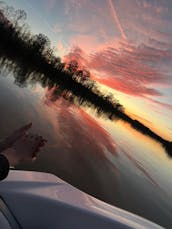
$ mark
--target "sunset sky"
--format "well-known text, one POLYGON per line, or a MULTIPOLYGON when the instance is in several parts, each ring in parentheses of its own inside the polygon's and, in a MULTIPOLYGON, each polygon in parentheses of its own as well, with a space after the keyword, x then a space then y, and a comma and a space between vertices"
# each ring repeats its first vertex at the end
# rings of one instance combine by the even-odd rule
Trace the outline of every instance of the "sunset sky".
POLYGON ((6 3, 20 9, 24 9, 27 14, 27 22, 34 33, 43 33, 49 37, 56 52, 63 60, 67 60, 71 58, 76 58, 80 64, 88 67, 92 73, 92 78, 106 86, 101 86, 103 90, 111 91, 124 107, 128 113, 165 137, 172 140, 172 71, 171 67, 172 63, 172 0, 36 0, 21 0, 5 0, 6 3))

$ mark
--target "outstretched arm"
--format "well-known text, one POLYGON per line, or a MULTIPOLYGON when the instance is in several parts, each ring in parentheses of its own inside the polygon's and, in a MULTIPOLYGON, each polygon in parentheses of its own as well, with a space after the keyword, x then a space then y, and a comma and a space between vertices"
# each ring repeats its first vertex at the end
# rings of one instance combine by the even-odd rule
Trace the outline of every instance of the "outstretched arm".
POLYGON ((31 126, 31 124, 30 124, 23 127, 16 131, 12 134, 4 141, 3 150, 0 155, 0 180, 1 180, 7 177, 9 170, 9 166, 13 166, 18 164, 18 163, 26 161, 30 161, 36 158, 37 155, 40 150, 40 148, 44 146, 46 141, 46 140, 41 137, 41 136, 30 134, 26 134, 26 132, 31 126))

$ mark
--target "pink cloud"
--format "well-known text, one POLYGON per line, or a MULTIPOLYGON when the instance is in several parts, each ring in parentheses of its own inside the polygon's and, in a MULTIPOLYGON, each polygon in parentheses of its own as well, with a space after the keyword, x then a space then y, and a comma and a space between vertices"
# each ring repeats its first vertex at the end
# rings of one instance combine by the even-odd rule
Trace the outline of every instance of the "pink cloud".
POLYGON ((166 77, 159 71, 157 64, 163 61, 172 60, 172 50, 163 50, 152 48, 145 45, 137 46, 127 44, 122 44, 121 48, 117 49, 112 47, 108 47, 102 51, 90 54, 90 60, 89 65, 93 68, 100 71, 108 73, 107 75, 117 75, 114 77, 118 78, 121 74, 125 76, 125 80, 132 80, 134 76, 138 82, 148 83, 163 82, 167 81, 166 77))
POLYGON ((172 60, 172 50, 156 49, 145 45, 135 46, 126 42, 121 42, 121 45, 119 45, 115 48, 111 47, 107 47, 100 51, 96 51, 91 53, 87 55, 79 48, 72 49, 72 52, 66 56, 77 60, 81 63, 88 66, 92 71, 96 71, 98 75, 93 75, 94 79, 110 87, 120 91, 124 93, 136 96, 140 96, 144 97, 145 95, 158 96, 162 95, 159 90, 151 85, 166 85, 171 82, 171 78, 166 75, 159 70, 158 64, 168 60, 172 60))
MULTIPOLYGON (((164 71, 164 73, 160 71, 158 64, 162 66, 165 61, 172 60, 172 50, 164 50, 152 48, 146 45, 136 46, 125 43, 120 49, 115 49, 112 47, 107 47, 105 50, 91 54, 90 55, 89 63, 88 64, 91 69, 95 69, 98 73, 99 72, 101 77, 95 79, 100 81, 117 90, 121 91, 125 93, 130 94, 141 96, 146 95, 153 95, 157 96, 162 94, 158 90, 152 87, 152 85, 163 84, 167 84, 171 83, 171 79, 164 71)), ((165 66, 164 69, 165 72, 165 66)))

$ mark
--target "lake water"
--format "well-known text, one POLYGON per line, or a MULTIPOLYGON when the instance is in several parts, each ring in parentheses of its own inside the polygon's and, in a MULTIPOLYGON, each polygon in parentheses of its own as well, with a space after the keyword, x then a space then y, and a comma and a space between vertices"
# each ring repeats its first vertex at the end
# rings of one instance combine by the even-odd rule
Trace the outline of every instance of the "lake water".
POLYGON ((3 138, 19 127, 32 121, 33 125, 31 132, 39 134, 47 139, 48 143, 39 155, 36 161, 32 163, 22 164, 15 168, 20 169, 43 171, 52 173, 56 175, 75 186, 92 195, 111 204, 130 211, 153 221, 167 228, 172 228, 172 181, 171 177, 172 163, 172 159, 168 157, 165 151, 159 143, 133 129, 128 124, 121 121, 111 121, 101 117, 97 117, 94 111, 83 107, 79 108, 65 100, 60 98, 54 103, 49 100, 47 91, 37 84, 35 87, 21 88, 14 84, 14 80, 12 76, 4 77, 1 73, 0 80, 0 138, 3 138))

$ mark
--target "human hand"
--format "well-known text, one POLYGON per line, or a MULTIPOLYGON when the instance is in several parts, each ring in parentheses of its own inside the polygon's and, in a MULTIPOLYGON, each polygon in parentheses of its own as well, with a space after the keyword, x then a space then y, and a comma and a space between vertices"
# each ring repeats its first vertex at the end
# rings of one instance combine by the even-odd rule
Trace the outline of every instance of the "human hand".
POLYGON ((15 142, 12 146, 3 152, 3 153, 7 158, 8 159, 11 166, 13 166, 21 162, 23 162, 30 161, 35 159, 37 155, 40 150, 40 148, 44 146, 47 141, 40 136, 31 134, 25 134, 25 135, 21 137, 17 140, 15 142))

